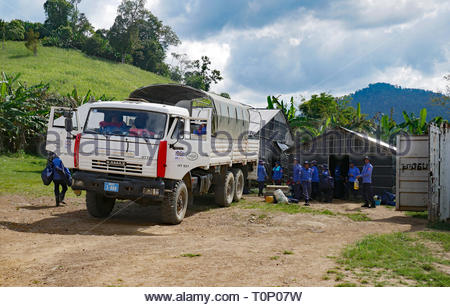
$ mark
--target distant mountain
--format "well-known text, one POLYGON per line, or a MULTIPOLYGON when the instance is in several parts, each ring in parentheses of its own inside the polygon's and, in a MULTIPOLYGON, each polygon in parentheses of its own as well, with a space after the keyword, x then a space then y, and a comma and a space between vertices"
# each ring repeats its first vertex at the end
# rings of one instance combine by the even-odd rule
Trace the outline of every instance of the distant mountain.
POLYGON ((379 112, 389 115, 392 107, 394 108, 394 112, 393 117, 396 122, 403 122, 402 111, 406 111, 408 114, 412 112, 418 115, 421 109, 425 107, 428 111, 427 116, 427 121, 436 116, 444 116, 445 112, 443 112, 442 107, 432 105, 431 102, 432 98, 439 97, 443 95, 428 90, 404 88, 386 83, 374 83, 376 84, 371 84, 366 88, 357 91, 349 96, 352 97, 351 105, 356 107, 358 101, 361 105, 361 112, 367 114, 372 117, 379 112))

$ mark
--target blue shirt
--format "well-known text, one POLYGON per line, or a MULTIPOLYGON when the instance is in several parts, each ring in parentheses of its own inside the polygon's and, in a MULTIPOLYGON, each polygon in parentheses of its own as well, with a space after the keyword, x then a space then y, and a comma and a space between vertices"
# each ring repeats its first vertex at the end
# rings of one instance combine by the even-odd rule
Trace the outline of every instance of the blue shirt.
POLYGON ((293 181, 296 183, 300 181, 300 176, 301 166, 299 164, 295 164, 293 168, 293 181))
POLYGON ((369 164, 365 164, 363 168, 361 174, 363 184, 364 183, 372 183, 372 174, 373 168, 372 164, 368 163, 369 164))
POLYGON ((312 182, 320 182, 319 176, 319 172, 317 166, 312 166, 312 182))
POLYGON ((60 158, 58 157, 57 157, 52 160, 53 166, 53 179, 58 181, 61 180, 65 180, 64 175, 64 167, 62 162, 60 158))
POLYGON ((272 179, 275 180, 281 180, 282 178, 282 167, 280 166, 276 166, 278 167, 274 167, 273 170, 272 179))
POLYGON ((264 165, 259 164, 258 166, 257 173, 257 181, 260 182, 264 182, 267 176, 267 173, 265 168, 264 165))
POLYGON ((300 177, 300 181, 303 182, 311 182, 312 180, 312 169, 310 168, 307 169, 304 167, 301 168, 300 177))
POLYGON ((359 168, 358 169, 355 165, 353 168, 349 168, 348 175, 348 179, 349 177, 348 181, 353 183, 354 182, 355 182, 357 176, 361 174, 360 173, 359 168))

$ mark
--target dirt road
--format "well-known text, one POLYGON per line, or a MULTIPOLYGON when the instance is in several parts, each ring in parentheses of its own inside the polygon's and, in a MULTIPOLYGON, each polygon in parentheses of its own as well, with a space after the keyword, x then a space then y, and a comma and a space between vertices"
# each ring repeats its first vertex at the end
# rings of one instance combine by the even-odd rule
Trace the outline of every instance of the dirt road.
MULTIPOLYGON (((160 225, 157 207, 144 207, 134 204, 125 208, 126 202, 116 206, 113 217, 105 221, 100 221, 89 216, 84 205, 84 198, 69 198, 68 205, 58 208, 53 207, 53 199, 46 197, 33 199, 16 196, 0 196, 0 286, 333 286, 335 281, 321 279, 327 270, 334 267, 335 263, 329 256, 336 256, 346 244, 353 242, 367 234, 420 230, 425 227, 426 221, 407 217, 402 213, 382 207, 375 209, 363 209, 373 221, 355 222, 347 217, 305 214, 289 214, 281 212, 262 212, 256 209, 245 209, 240 206, 218 208, 205 201, 191 209, 182 224, 175 226, 160 225)), ((359 204, 340 203, 336 204, 313 204, 313 206, 344 212, 354 212, 359 210, 359 204)), ((247 200, 260 201, 254 197, 247 196, 247 200)))

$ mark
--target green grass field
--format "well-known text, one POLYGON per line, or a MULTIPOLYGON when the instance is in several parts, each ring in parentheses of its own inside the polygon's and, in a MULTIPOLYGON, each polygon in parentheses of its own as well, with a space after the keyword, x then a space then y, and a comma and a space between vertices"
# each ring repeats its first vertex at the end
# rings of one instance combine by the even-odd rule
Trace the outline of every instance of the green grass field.
POLYGON ((450 286, 450 276, 444 268, 449 268, 450 262, 444 254, 449 251, 450 233, 444 232, 425 231, 416 233, 397 233, 378 235, 368 235, 363 239, 345 248, 337 261, 338 266, 327 272, 323 279, 329 279, 333 277, 339 282, 338 286, 366 285, 371 286, 396 286, 400 285, 413 286, 450 286), (430 247, 429 242, 437 243, 439 247, 430 247))
POLYGON ((15 155, 4 155, 0 156, 0 194, 18 194, 28 196, 36 196, 53 195, 53 186, 48 187, 43 185, 40 175, 46 164, 46 159, 39 157, 27 155, 21 155, 17 154, 15 155))
POLYGON ((22 73, 20 80, 26 82, 30 85, 41 82, 50 83, 50 90, 64 95, 72 91, 75 85, 79 94, 84 95, 89 88, 98 96, 104 94, 120 99, 126 98, 132 90, 147 85, 157 83, 167 83, 172 81, 168 79, 130 65, 113 62, 88 56, 79 51, 71 49, 64 49, 53 47, 39 47, 37 56, 33 56, 32 52, 26 49, 23 42, 7 41, 5 50, 0 48, 0 70, 10 74, 22 73))

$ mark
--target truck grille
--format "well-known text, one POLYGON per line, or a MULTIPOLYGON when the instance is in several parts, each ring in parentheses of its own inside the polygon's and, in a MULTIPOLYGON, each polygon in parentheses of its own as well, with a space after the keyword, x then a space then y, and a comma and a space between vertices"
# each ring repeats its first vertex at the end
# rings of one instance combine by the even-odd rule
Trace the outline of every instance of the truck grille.
POLYGON ((92 169, 103 170, 108 171, 112 171, 124 173, 137 174, 141 174, 142 172, 142 164, 130 163, 122 160, 116 159, 110 159, 106 160, 92 160, 92 169))

